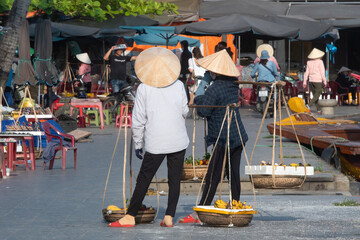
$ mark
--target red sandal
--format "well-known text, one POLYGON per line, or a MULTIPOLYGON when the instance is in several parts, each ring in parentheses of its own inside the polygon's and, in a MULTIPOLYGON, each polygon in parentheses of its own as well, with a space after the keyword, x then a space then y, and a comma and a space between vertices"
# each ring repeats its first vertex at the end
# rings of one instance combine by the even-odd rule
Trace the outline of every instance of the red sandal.
POLYGON ((173 223, 172 225, 167 225, 163 222, 165 221, 161 221, 160 226, 163 227, 174 227, 173 223))
POLYGON ((179 220, 179 223, 199 223, 200 221, 201 220, 195 219, 191 216, 191 214, 179 220))
POLYGON ((113 222, 108 225, 108 227, 122 227, 126 228, 135 227, 135 225, 131 224, 120 224, 119 221, 115 221, 117 222, 113 222))

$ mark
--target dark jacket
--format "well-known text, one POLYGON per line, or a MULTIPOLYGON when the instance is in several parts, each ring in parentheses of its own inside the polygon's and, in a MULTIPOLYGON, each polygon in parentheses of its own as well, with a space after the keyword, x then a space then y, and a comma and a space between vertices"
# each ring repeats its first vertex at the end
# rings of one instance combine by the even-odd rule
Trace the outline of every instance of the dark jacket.
MULTIPOLYGON (((343 73, 339 73, 337 79, 335 81, 339 83, 341 87, 346 88, 350 88, 351 86, 354 82, 349 76, 347 76, 343 73)), ((338 91, 340 93, 346 93, 346 90, 339 88, 338 91)))
MULTIPOLYGON (((196 105, 208 105, 212 106, 216 105, 221 106, 225 106, 232 103, 238 103, 239 99, 238 91, 239 89, 237 84, 232 82, 238 79, 227 77, 221 76, 216 78, 214 83, 207 89, 204 95, 197 96, 194 100, 196 105)), ((197 111, 199 116, 207 118, 208 124, 208 134, 205 138, 208 146, 216 143, 217 138, 219 134, 226 110, 225 108, 198 108, 197 111)), ((242 139, 245 144, 248 139, 248 137, 240 117, 239 109, 236 108, 233 115, 230 127, 230 148, 234 148, 242 145, 238 131, 235 119, 235 112, 239 126, 242 139)), ((218 144, 224 148, 226 144, 227 132, 227 122, 225 122, 218 144)))
POLYGON ((180 59, 181 68, 181 72, 179 73, 184 74, 188 74, 191 72, 187 69, 189 68, 188 60, 193 57, 192 56, 191 52, 187 49, 185 49, 182 53, 180 59))

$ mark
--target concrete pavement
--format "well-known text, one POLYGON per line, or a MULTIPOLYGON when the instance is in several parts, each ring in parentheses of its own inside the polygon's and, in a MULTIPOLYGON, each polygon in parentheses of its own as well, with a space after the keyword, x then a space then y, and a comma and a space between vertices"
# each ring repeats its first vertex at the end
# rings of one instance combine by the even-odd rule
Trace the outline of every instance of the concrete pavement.
MULTIPOLYGON (((101 210, 101 203, 107 174, 117 135, 117 128, 109 126, 102 130, 95 128, 85 128, 93 133, 91 143, 78 143, 78 170, 73 170, 73 157, 69 154, 66 171, 61 171, 61 161, 56 159, 53 170, 41 171, 42 160, 36 160, 37 171, 25 171, 24 166, 18 166, 16 171, 9 177, 0 181, 0 233, 1 239, 156 239, 292 239, 360 239, 360 207, 336 207, 332 203, 352 199, 360 202, 359 195, 353 196, 336 195, 336 191, 323 195, 318 191, 305 192, 301 194, 271 191, 254 199, 252 195, 242 195, 241 200, 253 205, 255 202, 258 213, 248 227, 240 228, 216 228, 198 225, 184 225, 178 224, 173 228, 161 228, 159 224, 165 212, 168 197, 160 196, 159 215, 154 224, 137 225, 134 229, 110 229, 102 219, 101 210)), ((112 204, 122 207, 122 174, 124 143, 124 131, 122 130, 116 155, 111 172, 105 200, 105 206, 112 204)), ((246 152, 250 155, 262 116, 247 108, 241 108, 241 115, 250 139, 246 146, 246 152)), ((268 157, 271 150, 267 131, 264 125, 253 162, 256 164, 268 157)), ((181 195, 175 220, 190 213, 196 202, 196 195, 181 195)), ((325 173, 342 175, 309 151, 305 151, 306 161, 315 166, 320 165, 325 173)), ((204 152, 202 120, 197 120, 196 155, 202 156, 204 152)), ((336 112, 337 116, 360 112, 358 107, 340 107, 336 112)), ((293 142, 284 142, 286 154, 290 156, 299 156, 293 142)), ((144 204, 157 208, 156 196, 145 198, 144 204)), ((166 178, 167 174, 165 161, 160 168, 157 177, 166 178)), ((191 139, 193 126, 192 118, 187 120, 188 133, 191 139)), ((136 175, 141 161, 133 158, 133 168, 136 175)), ((241 173, 243 174, 246 161, 242 156, 241 173)), ((290 162, 300 162, 300 158, 286 158, 290 162)), ((129 185, 126 184, 126 197, 130 199, 129 185)), ((189 146, 186 156, 191 155, 191 146, 189 146)))

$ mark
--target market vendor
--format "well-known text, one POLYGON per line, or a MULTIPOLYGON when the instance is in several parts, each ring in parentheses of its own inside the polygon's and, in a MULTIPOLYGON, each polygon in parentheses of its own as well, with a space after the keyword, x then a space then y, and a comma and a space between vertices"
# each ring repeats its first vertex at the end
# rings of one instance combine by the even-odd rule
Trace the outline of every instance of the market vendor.
MULTIPOLYGON (((233 103, 238 103, 239 99, 238 90, 238 84, 234 83, 240 74, 226 50, 222 50, 198 61, 198 64, 214 74, 215 78, 214 83, 207 89, 203 95, 197 95, 194 101, 196 105, 219 106, 226 106, 233 103)), ((227 127, 225 123, 220 135, 220 131, 226 112, 226 108, 206 107, 208 108, 197 108, 197 112, 199 116, 207 118, 208 126, 208 134, 205 138, 207 146, 213 145, 213 150, 205 180, 205 184, 199 205, 211 205, 217 189, 218 184, 221 179, 222 167, 225 153, 227 153, 226 145, 227 139, 227 127)), ((242 122, 238 108, 235 108, 230 127, 229 145, 230 149, 231 189, 232 199, 236 200, 240 200, 240 161, 243 147, 248 139, 248 137, 242 122), (241 136, 240 137, 235 118, 235 113, 238 122, 241 136)), ((192 223, 199 222, 196 213, 193 213, 180 220, 181 223, 192 223)), ((227 158, 226 164, 229 162, 227 158)))
POLYGON ((128 210, 126 215, 118 221, 109 224, 109 227, 134 227, 135 223, 135 218, 143 201, 150 183, 165 157, 167 158, 169 193, 168 200, 168 206, 166 210, 165 216, 160 225, 164 227, 172 227, 180 192, 180 183, 184 161, 185 151, 189 144, 189 140, 185 124, 185 117, 189 111, 187 104, 188 103, 186 93, 182 82, 177 79, 180 73, 180 63, 177 57, 169 49, 153 47, 143 51, 138 57, 135 63, 135 72, 142 83, 138 87, 132 114, 132 122, 133 138, 135 146, 135 152, 138 158, 143 160, 138 176, 136 186, 132 196, 128 210))
POLYGON ((85 88, 86 88, 86 92, 90 93, 91 91, 91 61, 87 53, 79 53, 81 54, 77 54, 76 57, 80 62, 79 68, 78 71, 78 75, 80 76, 84 75, 81 80, 82 80, 85 88))
MULTIPOLYGON (((352 99, 355 100, 356 98, 356 90, 355 81, 350 75, 351 71, 352 70, 344 66, 339 70, 338 75, 335 81, 339 83, 342 88, 338 88, 338 92, 341 93, 346 93, 346 89, 349 89, 349 91, 352 95, 352 99)), ((348 100, 348 96, 344 96, 344 100, 348 100)), ((355 105, 354 103, 351 104, 355 105)))

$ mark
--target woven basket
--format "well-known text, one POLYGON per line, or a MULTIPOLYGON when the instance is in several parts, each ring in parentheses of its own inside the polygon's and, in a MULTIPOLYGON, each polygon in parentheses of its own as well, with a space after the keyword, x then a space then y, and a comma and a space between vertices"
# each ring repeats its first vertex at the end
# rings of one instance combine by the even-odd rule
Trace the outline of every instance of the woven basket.
POLYGON ((303 182, 304 178, 304 176, 292 176, 276 175, 275 177, 275 181, 273 181, 272 175, 253 175, 252 178, 253 183, 255 188, 293 188, 300 187, 303 182))
POLYGON ((198 216, 201 221, 201 222, 205 223, 210 226, 224 227, 228 227, 231 222, 234 226, 241 227, 246 226, 252 221, 253 215, 254 214, 224 214, 207 212, 197 211, 198 216))
MULTIPOLYGON (((150 223, 154 221, 155 215, 155 210, 153 209, 151 210, 139 210, 138 213, 135 218, 135 222, 138 223, 150 223)), ((122 210, 113 210, 109 212, 106 208, 102 210, 103 216, 106 222, 114 222, 118 220, 124 216, 124 211, 122 210)))
POLYGON ((182 176, 182 180, 187 180, 192 179, 195 177, 199 178, 200 179, 204 178, 206 175, 208 166, 206 165, 199 165, 195 166, 195 175, 197 176, 194 176, 194 173, 193 166, 188 165, 184 165, 183 170, 182 176))

